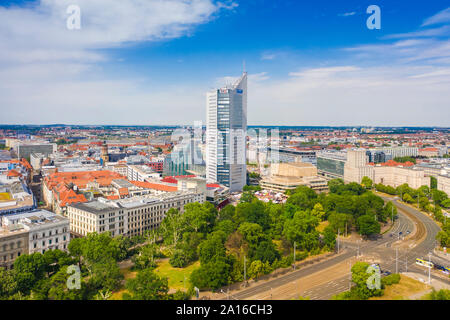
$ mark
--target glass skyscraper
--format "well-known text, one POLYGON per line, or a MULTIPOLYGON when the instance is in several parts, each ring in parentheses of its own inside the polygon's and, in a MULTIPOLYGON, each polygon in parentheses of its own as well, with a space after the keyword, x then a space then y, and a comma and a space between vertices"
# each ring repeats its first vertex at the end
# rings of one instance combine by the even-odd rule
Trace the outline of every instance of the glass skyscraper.
POLYGON ((229 187, 231 192, 241 191, 246 182, 246 154, 245 150, 246 144, 247 116, 247 74, 245 71, 242 76, 232 85, 211 91, 207 93, 206 159, 206 175, 208 182, 217 182, 229 187))

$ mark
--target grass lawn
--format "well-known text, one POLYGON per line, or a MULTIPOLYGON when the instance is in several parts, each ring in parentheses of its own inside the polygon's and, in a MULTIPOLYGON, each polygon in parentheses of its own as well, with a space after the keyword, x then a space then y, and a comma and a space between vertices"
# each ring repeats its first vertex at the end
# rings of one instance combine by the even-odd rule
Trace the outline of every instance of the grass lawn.
POLYGON ((401 275, 400 283, 391 285, 386 287, 384 291, 384 295, 381 297, 373 297, 369 300, 403 300, 408 299, 409 296, 425 291, 430 289, 431 287, 417 280, 401 275))
POLYGON ((9 193, 5 192, 6 193, 0 193, 0 201, 7 201, 11 200, 11 197, 9 193))
POLYGON ((169 259, 165 259, 158 262, 158 267, 153 271, 160 276, 168 277, 169 288, 177 290, 178 289, 182 290, 185 289, 189 286, 189 279, 192 272, 200 266, 200 262, 198 261, 190 265, 185 268, 176 268, 172 267, 169 263, 169 259), (186 288, 185 288, 184 284, 184 280, 186 276, 186 288))
POLYGON ((322 221, 316 228, 317 231, 322 232, 323 232, 325 228, 329 225, 329 221, 322 221))
MULTIPOLYGON (((137 272, 133 271, 132 272, 130 266, 129 268, 121 269, 120 271, 123 275, 125 280, 136 277, 137 272)), ((128 291, 124 288, 120 290, 112 294, 112 295, 109 300, 122 300, 122 294, 128 291)))
MULTIPOLYGON (((168 279, 169 289, 179 290, 184 290, 184 280, 186 275, 186 287, 190 286, 189 285, 189 278, 192 271, 196 269, 200 266, 200 262, 198 261, 192 264, 185 268, 176 268, 172 267, 169 263, 169 259, 165 259, 158 262, 158 267, 153 271, 160 276, 167 277, 168 279)), ((131 271, 131 267, 120 270, 124 277, 125 281, 132 278, 136 277, 137 273, 136 271, 131 271)), ((114 292, 110 298, 110 300, 121 300, 123 292, 124 293, 128 291, 123 287, 120 291, 114 292)))

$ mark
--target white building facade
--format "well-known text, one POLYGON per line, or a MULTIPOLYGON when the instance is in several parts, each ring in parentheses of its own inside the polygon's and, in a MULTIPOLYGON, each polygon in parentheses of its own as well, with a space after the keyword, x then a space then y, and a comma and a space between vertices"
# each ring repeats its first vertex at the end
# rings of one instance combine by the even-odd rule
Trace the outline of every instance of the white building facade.
POLYGON ((207 181, 213 183, 217 182, 230 188, 230 192, 241 191, 246 182, 246 142, 247 120, 247 73, 244 72, 242 76, 232 85, 224 88, 214 90, 207 93, 206 158, 206 173, 207 181))

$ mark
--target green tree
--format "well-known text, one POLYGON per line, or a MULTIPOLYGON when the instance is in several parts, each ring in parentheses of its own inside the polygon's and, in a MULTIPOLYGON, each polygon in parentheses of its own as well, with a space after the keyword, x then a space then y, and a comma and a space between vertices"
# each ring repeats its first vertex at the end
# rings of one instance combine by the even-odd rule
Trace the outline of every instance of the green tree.
POLYGON ((72 264, 73 263, 73 259, 65 252, 60 250, 47 250, 43 255, 43 257, 45 262, 47 275, 49 277, 59 271, 62 266, 67 266, 72 264))
POLYGON ((189 261, 189 260, 184 251, 180 250, 175 250, 175 251, 169 260, 169 262, 172 267, 181 268, 186 267, 189 261))
POLYGON ((217 219, 217 222, 219 222, 223 220, 232 220, 235 214, 235 206, 234 206, 230 204, 228 205, 227 205, 222 209, 219 211, 217 219))
POLYGON ((259 224, 247 222, 244 222, 239 226, 238 231, 242 234, 249 245, 251 247, 255 248, 261 240, 265 238, 265 235, 262 228, 259 224))
POLYGON ((335 248, 336 240, 336 234, 331 226, 327 226, 323 231, 323 239, 325 246, 331 250, 332 250, 335 248))
POLYGON ((83 253, 83 246, 86 240, 84 239, 86 238, 72 238, 68 245, 69 254, 78 260, 78 265, 81 269, 81 261, 83 253))
POLYGON ((156 261, 156 259, 159 255, 159 249, 158 245, 154 244, 150 244, 143 246, 139 249, 139 253, 134 256, 133 257, 133 261, 137 269, 145 269, 154 268, 157 266, 156 261))
POLYGON ((261 276, 270 272, 270 265, 259 260, 254 260, 250 265, 248 270, 248 274, 249 278, 257 278, 261 276))
POLYGON ((319 219, 317 217, 313 216, 301 211, 295 213, 293 218, 285 222, 283 233, 292 245, 295 241, 299 247, 305 250, 309 251, 313 249, 318 247, 319 243, 319 233, 316 229, 319 223, 319 219))
POLYGON ((182 234, 185 227, 184 220, 182 214, 177 210, 172 208, 167 212, 166 216, 162 222, 160 227, 163 238, 166 244, 176 246, 182 234))
POLYGON ((50 300, 81 300, 85 298, 84 294, 86 290, 86 284, 82 280, 80 289, 68 289, 67 285, 67 281, 70 275, 67 272, 68 266, 63 266, 57 273, 52 276, 48 282, 48 287, 47 298, 50 300))
POLYGON ((343 179, 333 179, 329 181, 328 182, 328 187, 330 192, 332 193, 336 193, 338 189, 339 186, 343 186, 345 184, 343 179))
POLYGON ((15 260, 14 265, 14 269, 15 279, 17 283, 18 289, 23 293, 28 294, 30 291, 39 280, 43 279, 45 275, 46 267, 45 261, 43 255, 40 253, 34 253, 22 255, 15 260))
POLYGON ((448 199, 448 195, 443 191, 439 190, 432 190, 432 198, 435 204, 440 205, 442 205, 443 202, 448 199))
POLYGON ((234 220, 235 222, 240 224, 244 222, 255 223, 260 225, 264 229, 262 230, 267 230, 270 226, 270 217, 266 210, 263 202, 259 200, 255 199, 250 203, 240 203, 236 206, 236 210, 234 220))
POLYGON ((419 205, 420 209, 424 210, 424 212, 425 210, 426 212, 429 207, 430 203, 427 197, 420 197, 419 200, 419 205))
POLYGON ((363 215, 357 219, 357 223, 359 234, 367 236, 374 234, 379 234, 381 228, 379 222, 375 220, 375 216, 369 215, 363 215))
POLYGON ((447 199, 443 201, 442 200, 441 204, 444 208, 448 208, 446 209, 450 208, 450 199, 447 199))
POLYGON ((202 265, 210 261, 212 261, 220 257, 225 257, 226 251, 224 245, 224 236, 223 232, 218 231, 208 235, 207 239, 200 243, 199 248, 199 258, 202 265))
POLYGON ((352 224, 352 219, 353 221, 352 215, 343 213, 333 213, 329 215, 328 220, 330 224, 329 225, 333 230, 336 234, 338 231, 338 229, 341 233, 345 232, 345 228, 347 228, 347 231, 351 228, 352 224))
POLYGON ((109 258, 96 263, 92 264, 90 268, 90 274, 88 282, 90 286, 96 288, 97 290, 104 289, 108 290, 113 291, 119 288, 120 284, 123 279, 123 276, 117 264, 116 260, 109 258))
POLYGON ((0 268, 0 300, 2 299, 6 299, 13 295, 17 290, 17 284, 14 278, 14 276, 13 271, 9 270, 5 270, 4 268, 0 268))
POLYGON ((403 195, 403 201, 404 201, 408 203, 413 203, 414 201, 414 200, 410 194, 406 193, 404 194, 403 195))
POLYGON ((369 298, 373 296, 381 296, 383 292, 381 289, 369 289, 368 284, 367 286, 367 281, 372 274, 367 272, 369 264, 365 262, 357 262, 351 267, 352 276, 352 280, 355 285, 355 292, 359 298, 364 300, 369 298))
POLYGON ((208 261, 201 264, 200 268, 196 269, 191 273, 190 280, 193 285, 201 289, 217 289, 227 284, 228 284, 231 270, 231 266, 228 261, 225 257, 221 256, 211 261, 208 261))
POLYGON ((253 259, 262 261, 263 263, 268 262, 272 264, 275 260, 280 259, 280 254, 275 247, 272 241, 267 240, 265 241, 261 241, 257 247, 258 248, 254 249, 254 253, 252 257, 253 259))
POLYGON ((187 229, 196 232, 201 232, 205 233, 208 232, 209 227, 214 223, 215 217, 209 209, 203 205, 199 203, 191 203, 186 205, 185 206, 185 210, 183 216, 183 222, 187 227, 187 229))
POLYGON ((241 196, 240 201, 240 203, 250 203, 254 200, 257 199, 255 195, 254 195, 252 191, 244 191, 241 196))
POLYGON ((430 188, 433 190, 437 189, 437 178, 433 177, 435 176, 430 176, 430 188))
POLYGON ((325 212, 322 205, 320 203, 316 203, 318 204, 315 204, 312 211, 311 210, 311 215, 312 215, 316 217, 321 221, 324 219, 326 213, 325 212))
POLYGON ((362 179, 361 184, 363 187, 369 190, 372 189, 373 185, 373 182, 369 177, 365 176, 362 179))
POLYGON ((215 231, 220 230, 222 231, 228 236, 235 231, 236 227, 234 222, 230 220, 223 220, 219 222, 218 222, 214 229, 215 231))
POLYGON ((168 300, 168 282, 167 278, 163 278, 154 273, 152 269, 145 269, 138 272, 136 278, 129 279, 126 284, 126 288, 130 294, 124 294, 122 299, 139 300, 168 300))
POLYGON ((425 296, 425 299, 428 300, 450 300, 450 290, 444 289, 437 291, 436 291, 433 287, 432 292, 425 296))

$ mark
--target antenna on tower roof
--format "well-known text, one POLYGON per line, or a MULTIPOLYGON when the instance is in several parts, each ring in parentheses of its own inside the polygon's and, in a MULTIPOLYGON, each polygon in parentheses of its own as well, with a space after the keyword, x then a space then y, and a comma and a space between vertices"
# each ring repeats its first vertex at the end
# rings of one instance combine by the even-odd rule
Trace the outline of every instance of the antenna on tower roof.
POLYGON ((243 62, 243 73, 246 73, 246 64, 244 59, 243 62))

